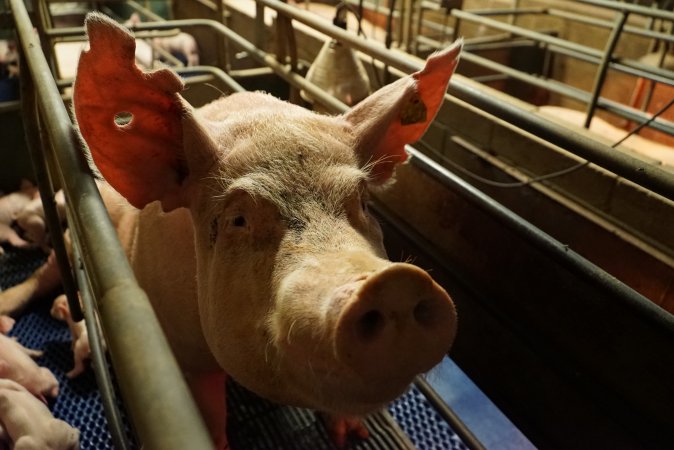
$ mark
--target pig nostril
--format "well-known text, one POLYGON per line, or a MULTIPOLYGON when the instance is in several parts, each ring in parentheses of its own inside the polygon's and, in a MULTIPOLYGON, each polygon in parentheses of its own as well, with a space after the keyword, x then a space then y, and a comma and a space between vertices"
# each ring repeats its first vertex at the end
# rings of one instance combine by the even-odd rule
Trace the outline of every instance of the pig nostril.
POLYGON ((117 126, 121 128, 126 126, 130 124, 131 123, 133 119, 133 115, 131 112, 125 111, 120 111, 114 115, 114 121, 117 126))
POLYGON ((364 314, 356 323, 356 329, 359 337, 366 341, 374 338, 385 325, 385 319, 382 313, 376 310, 370 310, 364 314))
POLYGON ((435 316, 433 304, 431 300, 425 299, 427 300, 421 300, 415 307, 413 311, 414 318, 420 325, 425 326, 431 326, 435 320, 435 316))

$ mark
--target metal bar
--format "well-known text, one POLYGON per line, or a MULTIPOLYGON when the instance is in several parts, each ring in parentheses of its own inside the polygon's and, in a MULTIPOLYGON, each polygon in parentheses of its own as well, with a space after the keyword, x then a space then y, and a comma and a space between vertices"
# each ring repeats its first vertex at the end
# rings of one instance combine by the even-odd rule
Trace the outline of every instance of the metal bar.
MULTIPOLYGON (((613 22, 567 11, 554 8, 548 8, 547 13, 551 16, 561 18, 604 28, 611 28, 615 25, 613 22)), ((674 42, 674 36, 669 34, 647 29, 626 25, 622 32, 650 38, 663 40, 669 42, 674 42)))
POLYGON ((591 96, 588 106, 584 126, 585 128, 589 128, 597 106, 597 101, 602 90, 609 66, 609 64, 625 23, 628 17, 628 13, 622 12, 616 20, 615 25, 607 42, 605 50, 602 59, 598 68, 591 96))
POLYGON ((660 9, 642 6, 635 4, 614 1, 612 0, 576 0, 577 2, 606 8, 628 13, 634 13, 648 17, 658 18, 669 21, 674 21, 674 12, 667 11, 660 9))
POLYGON ((128 450, 130 447, 127 441, 121 412, 118 405, 117 396, 113 387, 112 378, 105 356, 105 350, 102 342, 102 338, 96 317, 96 309, 89 281, 83 268, 80 253, 81 244, 79 242, 77 234, 73 233, 71 237, 73 244, 73 260, 76 266, 75 272, 79 287, 80 296, 82 300, 86 326, 91 352, 91 362, 107 420, 107 424, 115 450, 128 450))
MULTIPOLYGON (((459 80, 455 77, 450 82, 449 93, 454 96, 518 127, 578 155, 663 196, 674 201, 674 177, 668 172, 656 166, 647 163, 626 153, 616 151, 610 147, 597 141, 590 140, 585 136, 575 132, 564 126, 550 121, 512 104, 497 100, 486 92, 459 80)), ((346 45, 375 57, 383 63, 397 68, 406 73, 415 72, 423 68, 423 60, 395 52, 349 33, 299 9, 290 7, 276 0, 255 0, 260 4, 270 7, 320 31, 346 45)))
POLYGON ((492 16, 515 15, 541 14, 545 12, 545 8, 537 7, 530 7, 528 8, 512 8, 490 9, 479 9, 463 10, 472 14, 483 16, 492 16))
POLYGON ((640 317, 666 331, 669 335, 674 336, 674 317, 634 290, 538 228, 534 226, 465 181, 429 157, 410 146, 405 146, 410 158, 409 162, 437 180, 444 186, 456 192, 473 205, 484 211, 517 234, 529 242, 576 275, 590 284, 599 288, 611 295, 615 300, 624 304, 640 317))
MULTIPOLYGON (((464 51, 462 54, 462 58, 467 61, 506 75, 510 77, 547 90, 551 92, 554 92, 584 103, 588 103, 590 98, 590 94, 580 89, 548 78, 533 76, 480 56, 464 51)), ((635 122, 643 123, 650 119, 650 115, 639 110, 599 96, 597 106, 605 110, 635 122)), ((654 129, 674 136, 674 123, 663 119, 656 119, 649 126, 654 129)))
POLYGON ((242 86, 228 74, 219 68, 211 66, 188 66, 186 67, 182 67, 176 70, 177 73, 182 76, 187 75, 208 74, 212 75, 218 79, 231 89, 234 92, 242 92, 246 89, 242 86))
POLYGON ((597 58, 602 58, 603 52, 594 48, 568 41, 524 28, 473 14, 469 12, 456 9, 452 9, 452 15, 463 20, 467 20, 491 27, 492 28, 532 39, 552 45, 570 49, 582 54, 593 56, 597 58))
POLYGON ((82 320, 82 312, 77 299, 77 287, 69 263, 60 219, 57 212, 54 197, 54 185, 45 160, 48 145, 44 138, 44 131, 40 125, 38 107, 33 82, 26 67, 23 67, 25 55, 20 48, 20 60, 22 66, 20 72, 21 82, 22 116, 30 159, 37 181, 46 221, 50 232, 52 245, 54 250, 62 283, 74 320, 82 320))
POLYGON ((69 206, 77 219, 70 227, 81 237, 83 263, 92 280, 92 285, 100 307, 102 324, 108 339, 108 345, 123 396, 143 446, 149 449, 213 448, 211 440, 145 294, 138 286, 83 156, 80 144, 36 37, 23 1, 10 0, 19 40, 33 81, 41 109, 50 113, 45 116, 45 126, 56 155, 57 169, 69 206), (153 374, 152 383, 141 383, 149 373, 153 374))

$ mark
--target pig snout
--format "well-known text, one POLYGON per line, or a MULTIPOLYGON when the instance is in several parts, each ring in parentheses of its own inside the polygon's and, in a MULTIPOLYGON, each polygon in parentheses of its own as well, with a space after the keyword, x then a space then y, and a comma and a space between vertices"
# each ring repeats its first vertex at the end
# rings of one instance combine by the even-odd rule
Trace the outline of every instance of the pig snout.
MULTIPOLYGON (((440 361, 450 348, 456 332, 456 314, 454 306, 448 294, 423 270, 410 264, 396 263, 368 276, 356 287, 351 287, 352 295, 344 303, 336 325, 334 346, 336 358, 364 379, 383 384, 381 390, 394 393, 405 387, 415 375, 428 371, 440 361)), ((338 287, 336 298, 343 297, 343 291, 338 287)))
POLYGON ((314 398, 304 397, 304 406, 342 414, 364 414, 381 407, 403 393, 416 376, 431 369, 449 352, 456 333, 457 315, 449 295, 423 270, 407 263, 393 263, 372 255, 352 254, 319 258, 289 275, 281 289, 280 312, 274 325, 277 347, 288 363, 288 371, 297 383, 304 383, 306 392, 316 392, 314 398), (329 279, 339 280, 326 289, 329 279))

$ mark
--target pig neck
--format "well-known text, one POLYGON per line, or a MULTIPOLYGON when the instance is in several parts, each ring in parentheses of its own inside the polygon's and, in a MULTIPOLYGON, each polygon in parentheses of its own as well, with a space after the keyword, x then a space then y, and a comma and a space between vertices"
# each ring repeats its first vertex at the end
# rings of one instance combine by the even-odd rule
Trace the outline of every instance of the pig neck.
POLYGON ((134 272, 141 287, 146 291, 165 334, 179 363, 185 371, 194 372, 218 370, 218 366, 207 345, 202 332, 197 299, 196 260, 194 241, 194 232, 191 216, 187 209, 180 208, 168 213, 162 212, 160 204, 156 202, 147 206, 139 212, 133 242, 130 248, 130 258, 134 272))

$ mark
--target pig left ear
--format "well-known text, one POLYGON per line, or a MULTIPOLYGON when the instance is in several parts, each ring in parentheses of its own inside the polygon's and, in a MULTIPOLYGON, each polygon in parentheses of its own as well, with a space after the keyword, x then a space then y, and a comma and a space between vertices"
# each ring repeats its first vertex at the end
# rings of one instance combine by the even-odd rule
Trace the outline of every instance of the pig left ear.
POLYGON ((194 160, 202 157, 195 153, 201 148, 209 148, 206 138, 190 107, 178 93, 183 90, 183 83, 175 73, 167 69, 146 73, 135 65, 135 41, 128 31, 102 14, 90 13, 85 20, 91 48, 80 56, 73 100, 75 113, 80 131, 88 146, 96 166, 108 183, 128 200, 134 207, 141 208, 152 201, 160 200, 165 211, 186 205, 186 180, 194 168, 194 160))
POLYGON ((357 139, 357 153, 362 166, 371 166, 370 176, 373 182, 382 183, 392 176, 396 164, 404 162, 408 156, 404 148, 406 144, 412 143, 420 139, 439 111, 451 77, 458 63, 463 41, 459 39, 450 47, 429 57, 423 69, 382 88, 361 102, 343 116, 352 125, 357 139))

